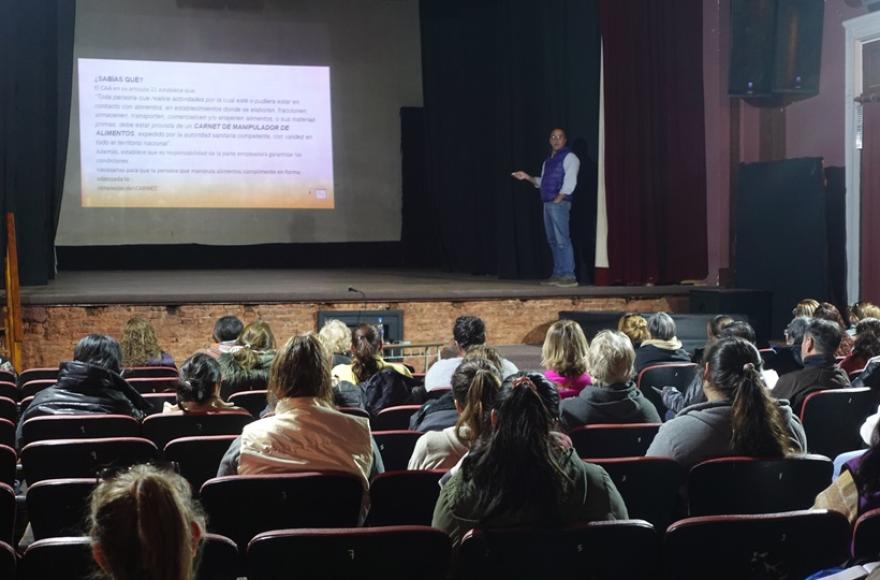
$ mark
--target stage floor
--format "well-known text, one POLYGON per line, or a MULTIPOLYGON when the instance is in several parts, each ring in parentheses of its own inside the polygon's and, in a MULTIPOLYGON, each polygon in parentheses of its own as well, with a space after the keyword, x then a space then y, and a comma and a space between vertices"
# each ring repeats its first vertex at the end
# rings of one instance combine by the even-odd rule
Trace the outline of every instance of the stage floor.
POLYGON ((108 304, 236 304, 433 301, 558 298, 563 297, 652 297, 687 296, 692 286, 612 287, 581 286, 574 288, 560 288, 541 286, 537 280, 502 280, 495 277, 454 274, 437 271, 394 270, 170 270, 166 271, 62 271, 48 285, 22 288, 22 304, 27 305, 108 304), (355 288, 363 293, 353 292, 348 288, 355 288))

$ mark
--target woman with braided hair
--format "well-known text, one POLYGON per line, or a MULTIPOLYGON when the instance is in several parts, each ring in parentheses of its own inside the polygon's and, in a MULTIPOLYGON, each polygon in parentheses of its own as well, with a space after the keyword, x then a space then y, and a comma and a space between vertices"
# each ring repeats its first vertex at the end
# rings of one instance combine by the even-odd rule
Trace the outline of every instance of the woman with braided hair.
POLYGON ((793 452, 803 452, 807 449, 804 429, 786 401, 776 401, 770 397, 761 372, 761 357, 754 345, 741 338, 724 338, 710 347, 704 356, 703 387, 707 401, 682 409, 676 417, 663 425, 648 450, 647 456, 671 457, 687 469, 706 459, 736 455, 767 457, 780 457, 793 452))
POLYGON ((553 398, 538 389, 556 389, 549 381, 535 382, 525 375, 514 380, 512 386, 504 388, 498 395, 495 406, 490 413, 491 429, 483 434, 463 460, 461 467, 444 485, 435 507, 432 526, 447 531, 456 547, 466 532, 475 527, 563 526, 574 523, 628 518, 627 510, 614 484, 603 468, 583 462, 573 449, 565 447, 558 436, 553 434, 557 416, 547 408, 545 400, 553 398))

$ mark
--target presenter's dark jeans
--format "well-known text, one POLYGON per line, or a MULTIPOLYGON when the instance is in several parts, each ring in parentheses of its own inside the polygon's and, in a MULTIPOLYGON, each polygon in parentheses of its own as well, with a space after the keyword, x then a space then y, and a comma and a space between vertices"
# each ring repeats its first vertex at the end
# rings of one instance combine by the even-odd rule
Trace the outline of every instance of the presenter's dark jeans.
POLYGON ((554 267, 552 277, 571 279, 575 279, 574 266, 574 256, 572 244, 570 238, 569 224, 571 205, 571 201, 564 201, 560 203, 544 202, 544 222, 547 239, 553 257, 554 267))

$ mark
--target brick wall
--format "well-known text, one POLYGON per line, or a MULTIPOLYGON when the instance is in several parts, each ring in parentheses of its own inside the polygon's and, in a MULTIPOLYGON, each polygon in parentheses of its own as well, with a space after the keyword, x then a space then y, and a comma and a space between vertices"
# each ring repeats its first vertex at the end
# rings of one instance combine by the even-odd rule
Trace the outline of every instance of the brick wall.
MULTIPOLYGON (((180 362, 194 351, 209 344, 214 322, 220 316, 231 314, 239 316, 245 323, 258 319, 269 322, 280 344, 293 334, 315 329, 318 310, 358 310, 364 306, 360 303, 293 303, 254 305, 228 304, 196 304, 171 307, 158 305, 48 306, 25 306, 24 311, 24 367, 52 366, 71 358, 74 345, 83 336, 90 333, 109 334, 119 338, 125 321, 136 314, 153 322, 161 346, 180 362)), ((540 344, 548 327, 562 310, 605 311, 687 311, 687 297, 638 299, 602 297, 530 300, 488 300, 484 301, 373 303, 366 305, 369 310, 396 309, 404 311, 404 338, 414 343, 450 341, 453 321, 461 314, 476 314, 486 320, 489 342, 493 344, 540 344)), ((420 359, 407 360, 420 370, 420 359)))

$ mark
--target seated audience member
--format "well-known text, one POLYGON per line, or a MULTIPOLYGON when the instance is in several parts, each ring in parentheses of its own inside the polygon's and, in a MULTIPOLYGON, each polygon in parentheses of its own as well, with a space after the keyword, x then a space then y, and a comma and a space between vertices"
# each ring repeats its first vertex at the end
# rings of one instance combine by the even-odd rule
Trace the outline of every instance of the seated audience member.
POLYGON ((696 348, 691 361, 698 364, 702 362, 702 358, 706 350, 717 341, 720 336, 721 332, 725 327, 734 322, 734 319, 728 315, 721 314, 715 316, 707 322, 707 341, 704 347, 696 348))
POLYGON ((123 329, 123 337, 121 341, 122 357, 122 366, 125 368, 147 366, 174 366, 174 358, 159 347, 155 332, 150 322, 141 317, 133 317, 126 322, 123 329))
POLYGON ((186 480, 178 474, 146 465, 137 465, 111 479, 100 481, 91 496, 89 522, 93 558, 105 576, 113 580, 192 580, 202 538, 205 532, 205 519, 192 499, 190 487, 186 480))
POLYGON ((846 515, 850 523, 854 523, 861 514, 876 508, 880 508, 880 433, 876 424, 869 441, 871 445, 868 450, 847 461, 844 465, 839 476, 834 480, 832 484, 816 497, 814 508, 834 510, 846 515))
MULTIPOLYGON (((484 322, 480 318, 473 316, 461 316, 456 319, 453 329, 453 338, 459 356, 437 361, 428 369, 425 378, 425 390, 430 392, 439 388, 449 388, 452 376, 467 351, 474 346, 483 345, 486 341, 486 330, 484 322)), ((502 377, 506 377, 518 372, 517 367, 507 359, 502 359, 502 377)))
POLYGON ((560 404, 562 425, 569 430, 584 424, 613 423, 659 423, 660 418, 654 405, 643 395, 633 381, 635 353, 627 336, 622 333, 614 331, 601 331, 593 340, 588 353, 589 366, 593 375, 593 386, 583 389, 577 397, 563 400, 560 404))
POLYGON ((350 354, 351 343, 352 339, 352 331, 345 323, 337 319, 328 319, 319 331, 319 337, 324 343, 325 347, 332 355, 332 367, 339 365, 350 364, 352 361, 350 354))
POLYGON ((773 396, 778 399, 787 399, 795 413, 800 414, 804 400, 810 393, 822 390, 850 387, 850 382, 847 374, 835 365, 834 353, 838 346, 843 333, 838 324, 823 319, 812 319, 806 328, 801 348, 801 352, 804 368, 781 376, 773 390, 773 396))
POLYGON ((542 366, 546 369, 544 373, 547 378, 556 384, 563 399, 575 396, 591 383, 591 377, 588 371, 587 358, 589 346, 580 324, 572 320, 559 320, 551 325, 547 332, 542 348, 542 366))
POLYGON ((676 336, 676 326, 672 318, 666 312, 659 312, 649 317, 648 328, 651 338, 644 341, 636 351, 635 369, 637 374, 649 366, 667 363, 691 363, 691 355, 682 348, 682 344, 676 336))
POLYGON ((338 381, 345 381, 356 384, 369 380, 372 376, 384 369, 389 368, 406 377, 412 377, 410 370, 404 364, 387 362, 382 358, 383 343, 378 330, 375 326, 362 324, 351 333, 350 344, 350 351, 352 355, 352 362, 348 364, 339 364, 332 368, 332 377, 338 381))
POLYGON ((854 336, 857 333, 855 328, 860 321, 869 318, 880 319, 880 307, 868 302, 858 302, 848 307, 848 318, 849 324, 848 333, 854 336))
POLYGON ((497 404, 490 414, 491 432, 484 434, 462 461, 461 467, 445 483, 435 506, 432 527, 443 530, 451 536, 453 546, 458 547, 465 532, 476 527, 547 527, 599 520, 627 519, 628 515, 623 500, 604 468, 583 462, 571 448, 564 448, 553 432, 556 417, 547 407, 538 390, 548 383, 537 385, 527 377, 516 377, 512 386, 502 390, 497 404))
POLYGON ((634 349, 638 349, 644 341, 650 339, 650 334, 648 330, 648 323, 646 319, 640 315, 633 313, 626 313, 618 320, 618 330, 628 336, 632 343, 634 349))
POLYGON ((60 363, 57 383, 37 393, 31 403, 19 418, 16 433, 16 443, 20 445, 23 422, 36 416, 72 414, 116 414, 129 415, 141 421, 150 410, 150 406, 139 393, 120 376, 121 348, 114 338, 103 335, 93 334, 85 337, 78 342, 74 350, 74 360, 60 363))
POLYGON ((792 311, 792 315, 794 318, 803 317, 812 318, 817 309, 819 308, 820 304, 817 300, 811 298, 807 298, 802 300, 796 305, 792 311))
POLYGON ((455 409, 458 413, 458 419, 455 424, 440 431, 427 432, 418 439, 408 465, 408 469, 449 469, 458 463, 481 433, 491 428, 489 415, 502 384, 500 373, 497 367, 486 359, 476 359, 461 363, 452 378, 455 409))
POLYGON ((333 406, 329 355, 315 333, 291 337, 279 352, 272 366, 268 388, 276 403, 273 415, 251 423, 245 427, 241 437, 232 444, 223 459, 218 475, 234 473, 245 475, 299 472, 321 470, 335 470, 351 473, 362 478, 366 490, 373 467, 373 446, 368 419, 340 412, 333 406))
POLYGON ((865 368, 869 360, 876 356, 880 356, 880 319, 872 318, 864 318, 857 323, 855 329, 856 331, 852 353, 837 365, 849 375, 856 373, 865 368))
POLYGON ((793 319, 784 330, 785 342, 785 346, 776 346, 772 348, 773 353, 766 366, 777 372, 779 376, 803 369, 803 362, 801 354, 801 346, 806 328, 812 319, 808 317, 801 316, 793 319))
MULTIPOLYGON (((672 387, 664 387, 661 392, 661 397, 669 412, 666 418, 670 418, 683 409, 696 404, 707 402, 704 387, 704 372, 698 372, 683 393, 672 387)), ((745 321, 733 321, 722 329, 719 336, 707 348, 711 348, 712 344, 723 338, 737 337, 743 339, 756 346, 756 335, 753 328, 745 321)), ((772 370, 765 369, 760 372, 767 388, 772 389, 778 380, 778 374, 772 370)))
MULTIPOLYGON (((456 374, 452 376, 453 387, 446 392, 439 390, 434 391, 435 396, 422 405, 412 416, 410 420, 410 430, 426 433, 430 431, 440 431, 456 425, 459 417, 459 412, 455 403, 455 394, 456 374)), ((487 361, 492 364, 500 376, 502 365, 502 358, 496 349, 482 345, 471 347, 463 357, 462 362, 456 370, 457 373, 465 363, 478 360, 487 361)))
POLYGON ((707 402, 690 406, 663 425, 647 451, 648 456, 671 457, 687 469, 706 459, 735 455, 770 457, 780 457, 792 452, 806 451, 806 440, 802 426, 785 401, 776 402, 769 396, 761 374, 761 358, 756 348, 747 341, 739 338, 724 338, 708 349, 705 357, 704 386, 707 402))
POLYGON ((231 352, 241 347, 236 345, 236 341, 242 332, 244 326, 242 322, 238 317, 231 315, 220 317, 215 323, 212 337, 214 341, 204 352, 217 360, 222 354, 231 352))
POLYGON ((240 410, 240 408, 225 402, 220 398, 221 372, 219 364, 216 360, 206 353, 196 353, 186 360, 180 368, 177 390, 177 404, 164 403, 163 413, 177 413, 202 414, 232 410, 240 410))
POLYGON ((218 359, 221 369, 222 382, 220 390, 226 395, 245 390, 265 389, 268 381, 269 371, 276 353, 276 345, 275 338, 268 324, 262 321, 255 321, 246 326, 236 341, 237 349, 222 354, 218 359))
POLYGON ((824 301, 816 310, 813 316, 814 319, 818 319, 827 320, 838 325, 841 331, 841 340, 839 345, 834 354, 837 357, 846 357, 851 353, 853 346, 853 339, 847 332, 847 325, 839 311, 835 306, 824 301))

